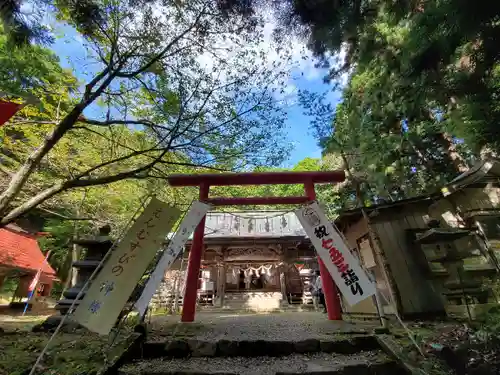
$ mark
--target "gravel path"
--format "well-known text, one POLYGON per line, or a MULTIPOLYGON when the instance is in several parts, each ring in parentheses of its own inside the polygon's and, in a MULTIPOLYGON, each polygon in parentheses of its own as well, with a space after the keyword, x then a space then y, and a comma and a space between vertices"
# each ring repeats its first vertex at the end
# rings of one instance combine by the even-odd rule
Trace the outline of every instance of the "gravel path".
POLYGON ((170 360, 162 359, 139 362, 122 367, 118 373, 122 375, 145 374, 151 375, 158 374, 178 374, 182 373, 197 374, 231 374, 254 375, 273 375, 277 373, 291 374, 312 373, 330 373, 349 367, 349 374, 365 375, 377 373, 396 375, 397 371, 392 361, 383 353, 376 351, 372 352, 365 352, 355 355, 348 356, 319 353, 308 355, 299 355, 299 354, 276 358, 270 357, 260 357, 248 358, 244 357, 224 358, 197 358, 170 360), (373 368, 379 368, 379 372, 370 371, 369 366, 373 368))
POLYGON ((251 314, 246 315, 238 314, 229 314, 197 313, 196 323, 178 324, 179 317, 167 316, 158 316, 153 318, 151 324, 151 338, 160 339, 172 336, 189 336, 201 340, 268 340, 285 341, 304 340, 309 338, 322 339, 328 339, 335 335, 370 332, 376 325, 372 323, 351 323, 339 321, 329 321, 324 314, 312 312, 266 314, 261 315, 251 314))

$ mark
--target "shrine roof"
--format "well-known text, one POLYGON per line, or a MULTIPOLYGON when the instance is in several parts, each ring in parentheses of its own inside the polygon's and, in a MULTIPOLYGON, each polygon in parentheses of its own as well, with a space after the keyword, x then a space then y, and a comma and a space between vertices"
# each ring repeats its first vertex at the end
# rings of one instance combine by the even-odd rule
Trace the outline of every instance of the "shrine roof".
POLYGON ((489 182, 498 182, 498 178, 500 177, 500 162, 493 159, 489 160, 483 160, 477 163, 471 168, 454 179, 443 187, 441 191, 445 197, 458 191, 468 187, 474 187, 474 185, 483 185, 489 182))
POLYGON ((211 212, 207 214, 205 228, 205 238, 238 238, 242 237, 265 238, 294 237, 307 237, 306 234, 294 212, 284 211, 241 211, 239 212, 211 212))
POLYGON ((49 264, 45 262, 45 258, 39 247, 36 237, 25 232, 21 229, 13 225, 9 225, 0 229, 0 265, 9 268, 14 268, 26 271, 32 271, 36 272, 43 263, 42 272, 48 275, 55 276, 56 272, 49 264))

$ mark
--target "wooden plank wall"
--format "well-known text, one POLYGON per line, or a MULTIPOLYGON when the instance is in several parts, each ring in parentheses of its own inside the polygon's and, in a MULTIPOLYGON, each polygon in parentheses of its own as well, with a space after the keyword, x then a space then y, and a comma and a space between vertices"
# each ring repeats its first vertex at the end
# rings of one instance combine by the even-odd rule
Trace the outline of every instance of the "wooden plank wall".
MULTIPOLYGON (((368 229, 365 221, 362 217, 360 220, 353 224, 348 227, 344 234, 346 240, 350 249, 357 248, 357 239, 368 233, 368 229)), ((368 298, 364 300, 353 306, 350 306, 343 298, 343 303, 344 311, 350 313, 363 313, 374 314, 378 312, 372 298, 368 298)))
POLYGON ((403 311, 402 314, 410 314, 443 311, 442 297, 434 289, 431 281, 426 279, 416 263, 412 254, 413 249, 409 245, 405 230, 411 228, 428 228, 424 219, 427 215, 427 205, 413 205, 402 208, 382 211, 372 222, 381 242, 390 271, 397 285, 403 311))

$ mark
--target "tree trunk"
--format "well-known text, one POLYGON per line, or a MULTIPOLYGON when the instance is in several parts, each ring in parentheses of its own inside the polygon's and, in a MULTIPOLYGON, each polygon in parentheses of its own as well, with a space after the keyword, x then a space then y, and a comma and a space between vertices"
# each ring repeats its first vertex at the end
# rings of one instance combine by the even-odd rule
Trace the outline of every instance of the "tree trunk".
MULTIPOLYGON (((53 196, 67 189, 64 183, 59 183, 44 191, 7 213, 0 217, 0 228, 14 221, 19 217, 25 214, 37 206, 53 196)), ((21 189, 20 187, 18 194, 21 189)))
POLYGON ((21 191, 31 175, 40 164, 42 160, 56 145, 59 141, 74 125, 82 114, 84 109, 100 96, 111 83, 117 72, 109 73, 109 68, 105 68, 104 70, 95 76, 91 82, 87 84, 85 92, 80 102, 74 106, 72 110, 59 122, 52 132, 46 138, 42 145, 31 154, 26 161, 12 177, 6 189, 0 196, 0 227, 4 226, 40 203, 61 191, 64 190, 63 184, 58 184, 38 195, 30 201, 24 204, 28 209, 19 209, 16 214, 14 210, 7 215, 11 204, 21 191), (105 79, 93 93, 92 90, 98 82, 105 79), (61 185, 58 189, 57 185, 61 185))
POLYGON ((452 162, 455 168, 459 173, 463 173, 467 171, 469 167, 466 161, 463 157, 458 151, 456 145, 453 141, 453 137, 448 133, 445 132, 440 134, 442 140, 442 144, 445 149, 447 154, 449 158, 452 162))
POLYGON ((73 263, 79 260, 80 256, 80 250, 76 244, 73 244, 71 251, 68 252, 67 260, 65 262, 65 267, 68 268, 66 272, 67 276, 65 280, 63 290, 61 296, 63 299, 63 295, 66 290, 76 285, 77 281, 77 270, 73 267, 73 263))
MULTIPOLYGON (((0 196, 0 218, 3 218, 6 214, 12 201, 17 197, 33 172, 39 165, 42 160, 57 143, 76 122, 83 110, 84 106, 79 104, 75 106, 71 112, 57 125, 50 135, 48 135, 43 144, 30 155, 27 160, 13 176, 10 181, 6 189, 0 196)), ((4 220, 0 222, 5 225, 4 220)))
MULTIPOLYGON (((78 261, 80 257, 80 248, 73 242, 71 251, 69 253, 67 258, 71 258, 65 262, 65 266, 68 267, 67 274, 63 290, 63 294, 69 288, 77 284, 77 270, 73 266, 74 262, 78 261)), ((81 209, 86 198, 87 192, 86 190, 83 195, 79 205, 76 209, 76 215, 78 218, 81 214, 81 209)), ((73 226, 73 239, 78 238, 78 222, 75 222, 73 226)), ((60 297, 63 298, 63 296, 60 297)))

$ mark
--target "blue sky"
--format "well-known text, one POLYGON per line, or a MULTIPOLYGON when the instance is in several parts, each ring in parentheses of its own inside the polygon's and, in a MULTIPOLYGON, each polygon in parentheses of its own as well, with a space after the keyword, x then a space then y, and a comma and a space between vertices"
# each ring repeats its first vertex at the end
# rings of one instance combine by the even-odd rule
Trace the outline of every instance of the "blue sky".
MULTIPOLYGON (((332 86, 323 83, 322 79, 326 71, 315 68, 313 60, 302 61, 297 57, 298 64, 293 70, 288 82, 289 86, 288 102, 286 106, 287 116, 287 138, 293 145, 293 149, 288 160, 281 167, 291 167, 299 161, 307 157, 317 158, 321 156, 321 151, 309 126, 311 119, 303 113, 303 109, 297 101, 297 94, 299 90, 305 90, 317 92, 329 92, 328 96, 334 106, 339 99, 339 93, 331 92, 332 86)), ((87 55, 87 51, 83 46, 84 40, 74 29, 66 25, 55 24, 54 32, 57 40, 51 47, 59 57, 63 66, 71 69, 78 78, 83 82, 89 81, 98 67, 92 64, 87 55)), ((298 50, 304 46, 297 46, 298 50)), ((296 56, 301 56, 299 51, 296 56)))
MULTIPOLYGON (((289 129, 288 136, 293 143, 294 147, 289 159, 285 164, 286 168, 292 166, 301 160, 307 157, 317 158, 321 157, 321 150, 317 144, 317 140, 309 126, 311 118, 304 114, 304 109, 296 102, 287 108, 288 117, 287 124, 289 129)), ((339 101, 339 94, 331 91, 332 86, 323 83, 322 79, 323 71, 321 75, 313 79, 303 77, 292 79, 298 91, 303 90, 319 92, 329 92, 328 96, 334 105, 339 101)))

